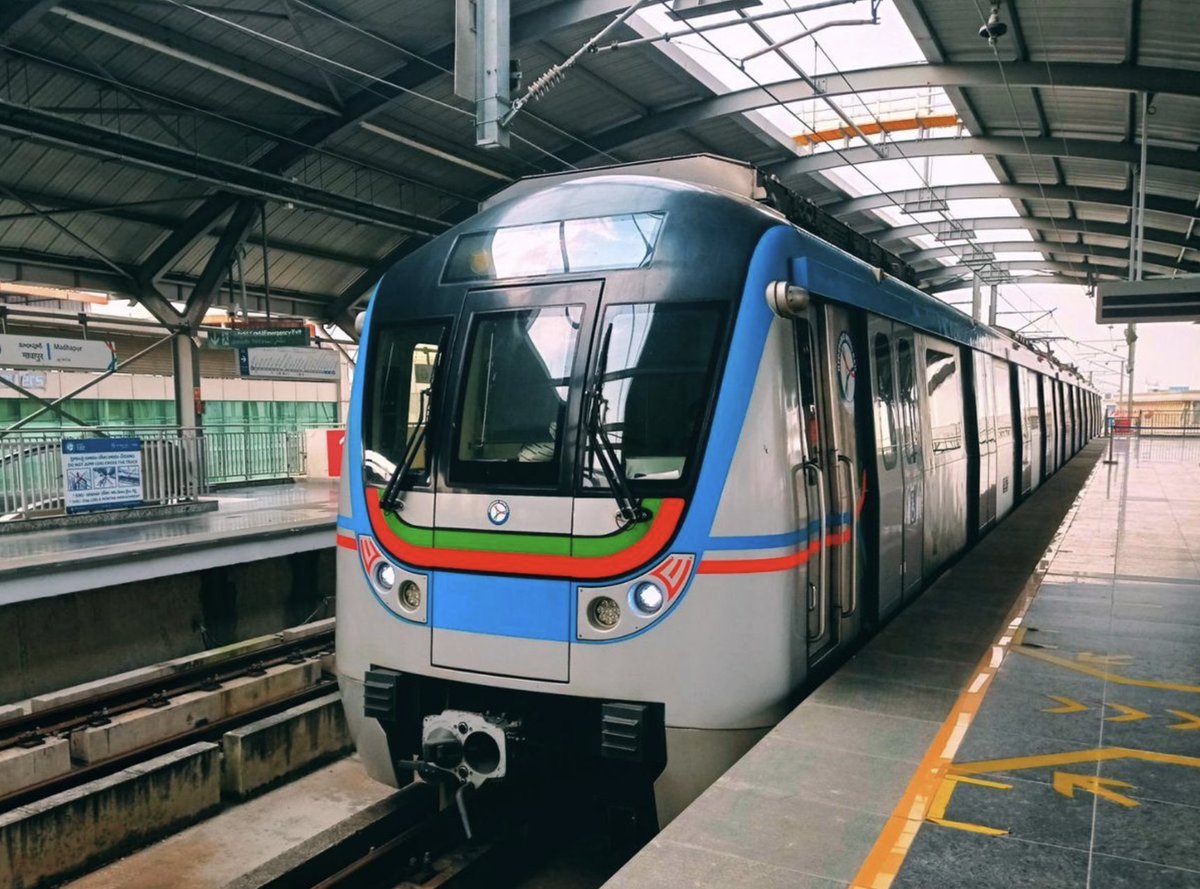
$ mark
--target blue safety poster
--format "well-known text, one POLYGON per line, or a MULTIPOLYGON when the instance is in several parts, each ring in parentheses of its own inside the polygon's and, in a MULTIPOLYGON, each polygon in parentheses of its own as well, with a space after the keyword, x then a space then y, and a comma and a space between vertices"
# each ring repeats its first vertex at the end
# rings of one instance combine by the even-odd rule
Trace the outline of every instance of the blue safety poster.
POLYGON ((125 439, 104 438, 100 439, 68 439, 63 441, 62 454, 66 512, 70 514, 104 509, 125 508, 141 505, 143 498, 141 441, 135 438, 125 439))

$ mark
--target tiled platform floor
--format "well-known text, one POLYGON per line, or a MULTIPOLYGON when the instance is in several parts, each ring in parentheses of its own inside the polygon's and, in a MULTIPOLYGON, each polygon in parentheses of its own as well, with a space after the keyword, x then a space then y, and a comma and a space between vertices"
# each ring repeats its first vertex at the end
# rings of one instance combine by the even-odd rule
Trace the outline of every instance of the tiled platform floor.
POLYGON ((227 489, 213 496, 219 503, 218 511, 160 520, 95 527, 38 531, 0 536, 0 605, 114 584, 269 557, 334 545, 338 490, 336 480, 227 489))
POLYGON ((1119 450, 1115 468, 1100 463, 1102 443, 1092 443, 816 691, 609 882, 609 887, 862 887, 866 889, 986 889, 990 887, 1200 887, 1200 643, 1200 442, 1142 441, 1119 450))
POLYGON ((1098 465, 1006 657, 958 751, 951 770, 999 785, 957 784, 945 810, 945 819, 961 827, 923 826, 893 886, 897 888, 1030 886, 1098 889, 1200 887, 1200 443, 1159 439, 1117 445, 1117 466, 1098 465), (968 829, 973 825, 1003 830, 993 837, 968 829))

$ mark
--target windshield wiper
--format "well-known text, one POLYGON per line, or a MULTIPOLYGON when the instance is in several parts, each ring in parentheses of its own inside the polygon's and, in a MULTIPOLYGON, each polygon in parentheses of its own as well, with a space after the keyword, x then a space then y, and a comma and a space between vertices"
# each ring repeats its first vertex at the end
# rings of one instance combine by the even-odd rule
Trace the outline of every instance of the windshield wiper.
POLYGON ((380 506, 384 509, 398 510, 403 507, 399 497, 403 490, 403 482, 410 470, 425 441, 432 398, 433 386, 436 376, 436 365, 428 386, 420 391, 419 397, 420 401, 418 420, 402 461, 393 472, 379 500, 380 506))
POLYGON ((619 508, 619 514, 629 525, 650 519, 651 515, 642 505, 640 498, 635 498, 630 491, 620 460, 604 426, 603 417, 608 404, 603 395, 603 377, 607 361, 612 332, 611 324, 605 331, 594 371, 594 376, 588 388, 589 404, 585 425, 591 447, 608 482, 619 508))

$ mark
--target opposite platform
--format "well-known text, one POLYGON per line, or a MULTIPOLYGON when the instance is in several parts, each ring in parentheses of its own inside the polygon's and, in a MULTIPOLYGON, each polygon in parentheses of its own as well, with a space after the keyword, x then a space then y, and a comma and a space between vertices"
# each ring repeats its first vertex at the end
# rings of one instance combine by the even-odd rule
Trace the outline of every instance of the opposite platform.
POLYGON ((214 496, 220 505, 217 511, 166 519, 96 527, 55 529, 0 536, 0 605, 274 557, 333 546, 336 521, 338 481, 316 480, 292 484, 228 489, 214 496))
POLYGON ((1200 551, 1200 453, 1158 443, 1136 443, 1113 469, 1097 463, 1104 445, 1089 445, 817 690, 607 884, 611 887, 906 887, 1178 887, 1198 885, 1200 734, 1194 698, 1200 687, 1200 576, 1194 559, 1200 551))

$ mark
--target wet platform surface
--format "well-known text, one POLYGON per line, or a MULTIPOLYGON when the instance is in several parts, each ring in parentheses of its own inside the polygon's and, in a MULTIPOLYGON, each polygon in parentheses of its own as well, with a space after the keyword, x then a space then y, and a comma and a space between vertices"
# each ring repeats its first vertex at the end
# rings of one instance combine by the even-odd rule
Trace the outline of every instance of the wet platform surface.
POLYGON ((1008 887, 1200 887, 1200 442, 1148 441, 1118 444, 1115 467, 1101 463, 1102 442, 1088 446, 816 691, 606 885, 613 887, 843 887, 925 889, 1008 887))
POLYGON ((45 530, 0 536, 0 605, 89 589, 334 546, 338 490, 336 479, 289 484, 225 489, 209 498, 219 501, 217 511, 164 519, 102 526, 45 530))

